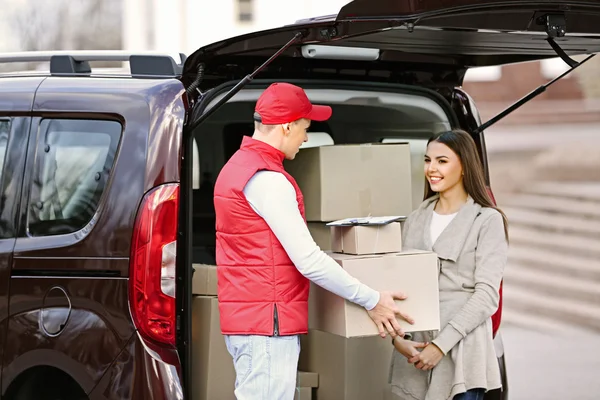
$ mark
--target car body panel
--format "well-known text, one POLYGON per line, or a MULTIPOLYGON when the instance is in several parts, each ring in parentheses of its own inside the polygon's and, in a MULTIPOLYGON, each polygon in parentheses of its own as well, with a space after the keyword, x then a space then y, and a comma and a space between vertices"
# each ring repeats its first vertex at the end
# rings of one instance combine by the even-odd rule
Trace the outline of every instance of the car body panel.
MULTIPOLYGON (((86 392, 91 392, 110 369, 120 368, 117 361, 122 353, 137 335, 129 310, 128 280, 132 230, 140 201, 146 191, 160 184, 179 181, 179 152, 184 117, 183 86, 179 80, 126 79, 71 77, 52 77, 43 79, 27 78, 31 93, 18 93, 19 107, 0 109, 0 116, 22 114, 18 136, 9 144, 13 147, 11 155, 12 203, 7 203, 0 214, 1 228, 14 224, 15 238, 0 241, 0 276, 6 285, 0 285, 0 338, 3 346, 2 387, 3 395, 25 373, 41 366, 54 368, 65 372, 86 392), (33 237, 26 231, 29 185, 21 182, 31 182, 40 123, 44 118, 113 120, 121 123, 123 129, 112 172, 92 221, 82 230, 69 234, 33 237), (50 331, 61 326, 58 335, 50 331)), ((147 388, 154 397, 145 396, 132 398, 172 399, 171 392, 182 392, 177 388, 179 363, 175 350, 152 349, 142 343, 134 348, 137 373, 151 373, 158 384, 166 387, 162 398, 159 391, 147 388)), ((21 78, 0 78, 0 90, 14 87, 9 82, 22 82, 21 78)), ((148 382, 145 378, 129 384, 138 386, 137 393, 148 382)))

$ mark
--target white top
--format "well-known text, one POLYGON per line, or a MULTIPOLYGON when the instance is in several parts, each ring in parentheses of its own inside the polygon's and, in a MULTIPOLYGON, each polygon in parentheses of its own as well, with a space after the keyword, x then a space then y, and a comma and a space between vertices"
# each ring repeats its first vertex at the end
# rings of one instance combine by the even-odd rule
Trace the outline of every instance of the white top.
POLYGON ((430 234, 432 242, 434 244, 439 236, 448 225, 454 218, 457 214, 457 212, 452 214, 439 214, 433 210, 433 215, 431 221, 430 230, 430 234))
POLYGON ((259 171, 249 180, 244 189, 244 194, 250 205, 266 222, 283 247, 294 264, 302 275, 327 290, 339 296, 370 310, 374 308, 379 301, 379 292, 372 289, 358 281, 342 268, 339 264, 320 249, 313 239, 299 211, 295 189, 283 174, 271 171, 259 171))

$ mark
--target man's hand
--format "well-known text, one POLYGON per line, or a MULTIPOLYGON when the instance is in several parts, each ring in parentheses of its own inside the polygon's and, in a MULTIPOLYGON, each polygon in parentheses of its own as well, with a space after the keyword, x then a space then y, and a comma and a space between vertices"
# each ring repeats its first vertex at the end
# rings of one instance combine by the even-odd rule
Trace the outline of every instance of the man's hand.
POLYGON ((416 369, 426 370, 430 370, 437 366, 437 365, 444 356, 443 352, 434 344, 430 344, 417 355, 408 360, 410 363, 415 364, 416 369))
POLYGON ((394 337, 398 335, 404 336, 404 332, 398 323, 396 317, 398 315, 411 324, 414 324, 414 320, 406 314, 401 312, 397 307, 394 300, 403 300, 407 298, 407 296, 400 292, 380 292, 380 299, 376 306, 371 310, 367 312, 376 325, 382 338, 386 338, 385 329, 394 337))
POLYGON ((421 349, 426 347, 429 343, 417 342, 403 339, 399 337, 396 337, 393 342, 395 349, 405 357, 407 358, 407 361, 419 355, 420 351, 416 349, 421 349))

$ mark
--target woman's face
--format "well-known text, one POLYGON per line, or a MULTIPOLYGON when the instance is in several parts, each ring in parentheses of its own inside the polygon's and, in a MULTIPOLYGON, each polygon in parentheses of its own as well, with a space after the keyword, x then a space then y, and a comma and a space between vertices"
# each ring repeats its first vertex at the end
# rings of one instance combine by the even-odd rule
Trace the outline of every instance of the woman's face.
POLYGON ((435 192, 441 193, 456 187, 458 185, 462 186, 463 170, 459 157, 446 145, 437 141, 433 141, 427 146, 427 150, 425 155, 424 172, 431 188, 435 192))

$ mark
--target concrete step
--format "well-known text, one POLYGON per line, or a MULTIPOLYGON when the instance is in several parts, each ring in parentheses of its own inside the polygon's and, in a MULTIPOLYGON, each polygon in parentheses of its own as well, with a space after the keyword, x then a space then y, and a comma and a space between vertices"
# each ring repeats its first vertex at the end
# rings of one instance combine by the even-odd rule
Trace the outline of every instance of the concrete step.
POLYGON ((547 181, 543 182, 531 183, 520 192, 524 193, 566 198, 571 199, 576 199, 592 201, 600 201, 600 183, 596 181, 584 182, 560 182, 547 181))
POLYGON ((506 307, 506 304, 502 312, 501 331, 503 327, 514 326, 521 328, 546 334, 555 335, 558 333, 564 334, 580 332, 595 332, 585 327, 575 326, 566 322, 535 313, 531 313, 526 311, 521 311, 506 307))
POLYGON ((600 282, 600 259, 596 258, 565 254, 559 251, 552 251, 520 246, 512 243, 508 253, 509 265, 519 265, 524 269, 528 269, 533 272, 542 273, 552 273, 560 276, 600 282))
POLYGON ((532 293, 539 294, 543 296, 580 301, 590 304, 597 304, 600 309, 600 281, 592 281, 580 278, 576 278, 568 276, 563 276, 551 273, 543 273, 539 271, 533 271, 516 263, 512 263, 507 266, 504 277, 505 285, 520 287, 528 290, 532 293))
POLYGON ((506 214, 509 221, 509 225, 525 226, 551 232, 564 233, 571 233, 583 236, 592 236, 600 239, 600 221, 596 220, 591 220, 585 217, 567 216, 557 215, 542 211, 519 208, 503 207, 503 210, 506 214))
POLYGON ((506 284, 503 289, 503 304, 508 313, 521 313, 524 315, 530 315, 540 318, 553 320, 557 324, 561 324, 569 326, 580 327, 600 332, 600 305, 567 299, 563 297, 555 296, 543 296, 534 294, 530 289, 506 284))
POLYGON ((600 200, 584 200, 560 197, 554 197, 550 195, 524 194, 514 194, 505 197, 503 204, 499 206, 505 205, 512 208, 531 209, 546 212, 552 214, 571 215, 580 217, 593 218, 600 220, 600 200))
POLYGON ((600 258, 600 239, 582 236, 543 231, 539 229, 516 225, 512 226, 509 225, 510 242, 512 246, 528 247, 541 249, 558 251, 564 254, 582 255, 586 257, 600 258))

